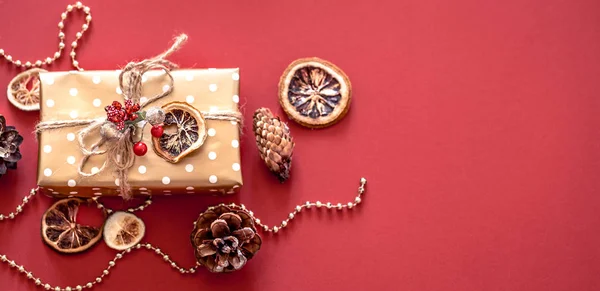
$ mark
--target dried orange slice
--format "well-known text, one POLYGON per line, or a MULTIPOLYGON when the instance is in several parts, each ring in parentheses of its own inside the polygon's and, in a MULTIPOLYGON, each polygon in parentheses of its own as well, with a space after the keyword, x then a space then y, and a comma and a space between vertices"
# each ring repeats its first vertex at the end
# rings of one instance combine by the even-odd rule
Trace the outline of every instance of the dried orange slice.
POLYGON ((68 198, 57 202, 48 209, 44 214, 42 218, 42 236, 45 243, 55 250, 62 253, 77 253, 87 250, 98 242, 102 235, 102 227, 97 227, 80 225, 76 221, 78 211, 80 206, 85 200, 77 198, 68 198))
POLYGON ((39 72, 46 72, 46 70, 35 68, 23 72, 14 77, 8 86, 7 92, 7 96, 11 104, 24 111, 35 111, 40 110, 40 83, 39 72))
POLYGON ((106 244, 111 248, 117 250, 124 250, 134 246, 141 241, 145 234, 145 225, 141 219, 129 212, 117 211, 110 216, 105 223, 104 232, 104 239, 106 244))
POLYGON ((195 150, 201 147, 206 139, 207 135, 206 123, 204 118, 200 111, 186 103, 182 102, 172 102, 161 107, 165 113, 164 132, 161 137, 152 137, 154 151, 164 159, 172 163, 176 163, 195 150))
POLYGON ((345 116, 349 109, 351 101, 351 84, 346 74, 339 68, 330 62, 317 58, 303 58, 295 61, 290 64, 280 78, 279 89, 279 100, 281 105, 288 116, 293 120, 304 126, 311 128, 321 128, 333 125, 338 122, 345 116))

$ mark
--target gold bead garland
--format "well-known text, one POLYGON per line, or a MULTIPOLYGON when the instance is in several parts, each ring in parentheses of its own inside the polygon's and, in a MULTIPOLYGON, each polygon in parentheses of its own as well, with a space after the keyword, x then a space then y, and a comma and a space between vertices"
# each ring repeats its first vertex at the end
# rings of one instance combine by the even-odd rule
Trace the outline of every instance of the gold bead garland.
MULTIPOLYGON (((99 284, 110 274, 110 270, 116 266, 116 263, 133 250, 138 250, 143 249, 154 252, 158 256, 162 257, 162 259, 174 269, 183 274, 194 274, 199 266, 198 262, 195 266, 188 268, 181 267, 159 248, 148 243, 140 243, 132 247, 117 253, 113 260, 109 261, 108 266, 104 269, 100 275, 93 280, 82 285, 61 287, 59 286, 53 286, 44 282, 38 277, 3 254, 0 254, 0 263, 4 263, 21 273, 38 286, 42 286, 45 290, 64 291, 80 291, 84 289, 90 289, 99 284)), ((217 206, 228 206, 235 209, 244 210, 248 212, 252 220, 264 231, 276 234, 289 225, 294 218, 305 209, 318 208, 334 209, 340 211, 344 209, 350 210, 362 203, 362 196, 365 192, 365 188, 367 181, 365 178, 361 178, 358 193, 354 200, 345 204, 339 203, 335 204, 330 202, 323 203, 319 201, 314 202, 308 201, 301 205, 297 205, 292 212, 289 213, 288 217, 277 226, 270 227, 262 223, 260 219, 256 217, 252 211, 248 210, 244 204, 238 205, 234 203, 228 204, 220 204, 217 206)), ((29 195, 25 196, 22 203, 17 206, 15 212, 11 212, 8 216, 0 215, 0 221, 4 220, 8 218, 12 220, 23 211, 23 207, 38 193, 35 188, 30 191, 29 195)), ((133 208, 128 209, 130 212, 143 210, 151 204, 150 196, 143 205, 133 208)), ((115 211, 107 208, 98 201, 96 196, 93 200, 98 204, 98 208, 104 208, 110 213, 115 211)), ((214 209, 215 205, 208 209, 214 209)))
POLYGON ((4 49, 0 48, 0 57, 4 57, 7 62, 11 63, 19 68, 40 68, 51 64, 59 59, 65 46, 64 21, 68 18, 69 14, 78 10, 83 11, 86 16, 85 18, 85 22, 82 26, 80 31, 76 33, 75 38, 76 38, 71 44, 71 49, 70 56, 72 60, 72 64, 78 71, 83 71, 76 59, 76 49, 78 46, 78 42, 89 28, 91 24, 92 18, 90 11, 90 7, 84 5, 80 2, 77 2, 73 5, 68 5, 65 11, 61 15, 61 19, 58 24, 59 31, 58 36, 59 40, 58 49, 52 57, 47 57, 44 61, 40 60, 33 62, 28 61, 24 62, 18 59, 15 60, 13 56, 7 53, 4 49))

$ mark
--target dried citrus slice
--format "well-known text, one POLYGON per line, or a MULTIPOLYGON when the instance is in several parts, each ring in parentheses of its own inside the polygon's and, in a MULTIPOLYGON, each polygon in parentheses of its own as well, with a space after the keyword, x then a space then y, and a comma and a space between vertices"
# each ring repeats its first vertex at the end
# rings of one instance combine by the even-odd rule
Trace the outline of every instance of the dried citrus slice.
POLYGON ((161 107, 165 113, 164 132, 162 136, 158 137, 153 137, 153 147, 155 152, 164 159, 172 163, 177 163, 188 154, 201 147, 206 139, 207 135, 206 123, 204 118, 201 113, 195 108, 184 102, 172 102, 161 107))
POLYGON ((102 227, 97 227, 80 225, 76 222, 78 210, 80 206, 85 200, 77 198, 68 198, 57 202, 48 209, 44 214, 42 218, 42 236, 45 243, 57 251, 63 253, 76 253, 84 251, 96 244, 102 236, 102 227))
POLYGON ((110 216, 107 220, 104 227, 104 239, 106 244, 111 248, 118 250, 125 250, 139 243, 145 235, 145 225, 141 219, 129 212, 117 211, 110 216))
POLYGON ((26 111, 35 111, 40 110, 40 85, 39 72, 46 72, 46 70, 35 68, 23 72, 14 77, 8 86, 7 92, 7 96, 10 102, 19 109, 26 111))
POLYGON ((279 89, 279 97, 280 103, 287 115, 293 120, 304 126, 311 128, 323 128, 334 124, 341 120, 347 113, 351 102, 351 84, 346 74, 339 68, 330 62, 317 58, 303 58, 295 61, 290 64, 280 78, 279 89))

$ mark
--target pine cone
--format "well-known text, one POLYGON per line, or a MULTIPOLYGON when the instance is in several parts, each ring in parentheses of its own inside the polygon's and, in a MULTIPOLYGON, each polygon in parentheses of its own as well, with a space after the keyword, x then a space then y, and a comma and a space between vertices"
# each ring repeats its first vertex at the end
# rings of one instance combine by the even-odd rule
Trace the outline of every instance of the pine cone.
POLYGON ((268 108, 260 108, 255 111, 253 118, 253 128, 256 138, 256 142, 261 158, 267 166, 278 178, 283 183, 289 178, 292 163, 293 149, 295 145, 288 126, 277 117, 276 118, 268 108))
POLYGON ((23 137, 19 133, 14 126, 6 126, 6 121, 4 116, 0 115, 0 177, 6 173, 8 169, 17 169, 17 163, 22 157, 19 147, 23 141, 23 137))
POLYGON ((191 242, 195 250, 195 255, 199 264, 205 267, 212 272, 230 272, 241 269, 259 250, 262 243, 262 239, 256 232, 254 221, 246 211, 238 209, 233 209, 223 205, 215 207, 210 207, 206 212, 202 213, 196 222, 195 227, 191 235, 191 242))

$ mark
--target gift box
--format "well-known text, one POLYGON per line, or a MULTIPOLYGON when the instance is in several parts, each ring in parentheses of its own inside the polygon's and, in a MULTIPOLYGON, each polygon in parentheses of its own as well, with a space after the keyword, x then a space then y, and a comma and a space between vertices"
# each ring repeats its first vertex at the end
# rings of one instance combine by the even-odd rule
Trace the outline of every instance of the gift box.
MULTIPOLYGON (((145 71, 140 75, 141 105, 157 94, 169 92, 164 96, 141 109, 160 108, 173 103, 188 105, 202 114, 205 124, 205 139, 202 145, 176 162, 168 161, 153 150, 154 139, 150 132, 151 128, 144 121, 137 124, 133 141, 140 141, 147 145, 148 151, 144 156, 135 156, 132 164, 125 173, 132 195, 158 195, 211 193, 216 194, 233 194, 243 185, 239 147, 240 119, 232 118, 239 114, 239 69, 179 69, 171 70, 159 69, 145 71)), ((103 136, 98 125, 88 132, 91 120, 101 121, 107 118, 106 106, 110 106, 116 100, 123 104, 125 93, 119 77, 123 71, 101 71, 44 72, 40 74, 40 123, 58 125, 49 129, 38 131, 39 153, 37 180, 40 191, 50 195, 59 196, 91 197, 105 195, 122 195, 119 177, 111 167, 102 168, 110 153, 101 153, 100 149, 111 146, 109 140, 96 150, 96 154, 85 153, 103 136), (87 121, 85 125, 76 125, 77 121, 87 121)))

